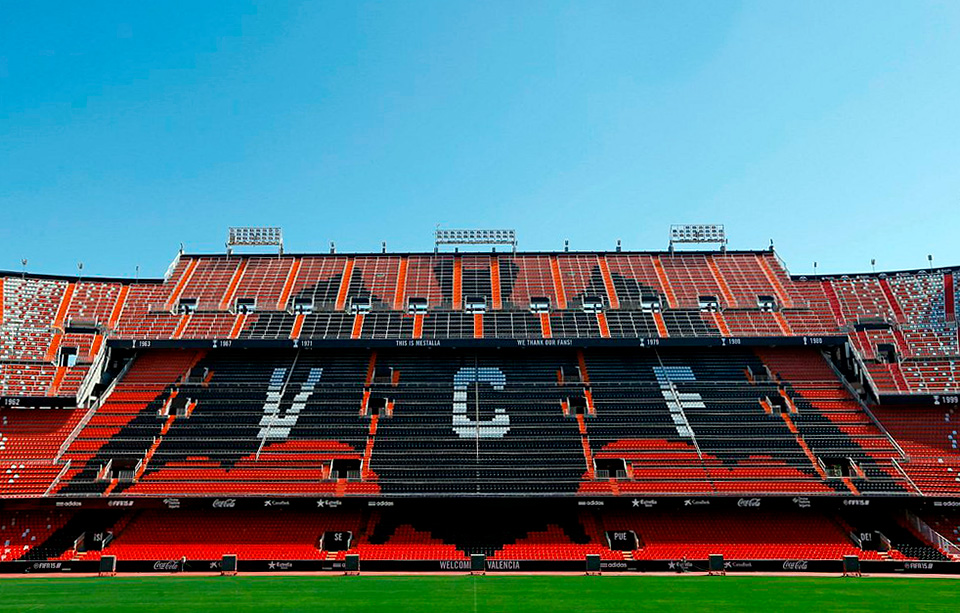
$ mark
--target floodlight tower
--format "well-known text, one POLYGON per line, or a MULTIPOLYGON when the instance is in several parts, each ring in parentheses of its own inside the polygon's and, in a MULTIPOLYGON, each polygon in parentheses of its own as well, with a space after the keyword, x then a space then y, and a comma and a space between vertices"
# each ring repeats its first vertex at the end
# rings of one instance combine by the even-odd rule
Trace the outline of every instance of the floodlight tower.
POLYGON ((669 252, 673 254, 675 244, 682 243, 711 244, 710 243, 720 244, 720 251, 725 251, 728 240, 725 234, 724 226, 721 224, 673 224, 670 228, 669 252))
POLYGON ((283 255, 283 242, 282 229, 279 227, 230 227, 228 230, 228 238, 226 244, 227 256, 232 255, 233 247, 240 246, 278 246, 278 255, 283 255))
POLYGON ((444 229, 436 228, 435 233, 435 253, 439 250, 439 245, 511 245, 514 252, 516 252, 517 246, 516 231, 511 229, 444 229))

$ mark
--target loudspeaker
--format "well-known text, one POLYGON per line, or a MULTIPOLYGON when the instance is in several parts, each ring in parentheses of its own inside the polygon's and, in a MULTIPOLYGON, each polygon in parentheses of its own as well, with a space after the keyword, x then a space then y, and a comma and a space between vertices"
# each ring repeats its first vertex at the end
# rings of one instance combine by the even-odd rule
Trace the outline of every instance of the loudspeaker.
POLYGON ((484 574, 486 566, 486 556, 483 554, 471 554, 471 563, 470 567, 471 571, 471 574, 484 574))
POLYGON ((724 556, 721 554, 710 554, 708 558, 708 569, 710 575, 725 575, 724 556))
POLYGON ((596 554, 587 554, 586 557, 586 573, 589 575, 599 575, 601 571, 601 562, 600 555, 596 554))
POLYGON ((223 554, 221 562, 221 575, 237 575, 237 555, 233 554, 223 554))
POLYGON ((360 558, 358 554, 347 554, 345 557, 345 574, 358 575, 360 571, 360 558))
POLYGON ((99 576, 112 576, 116 575, 117 559, 115 555, 105 555, 100 558, 99 565, 99 576))
POLYGON ((861 576, 859 557, 855 555, 845 555, 843 558, 843 576, 861 576))

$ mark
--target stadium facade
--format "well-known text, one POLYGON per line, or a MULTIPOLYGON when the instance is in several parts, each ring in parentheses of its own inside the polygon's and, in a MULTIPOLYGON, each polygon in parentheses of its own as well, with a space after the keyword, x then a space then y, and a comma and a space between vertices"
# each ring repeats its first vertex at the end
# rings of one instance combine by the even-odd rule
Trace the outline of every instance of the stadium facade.
POLYGON ((473 554, 483 554, 489 571, 580 569, 586 555, 599 556, 607 570, 676 569, 722 553, 730 570, 838 570, 841 557, 854 555, 876 570, 959 573, 960 483, 957 291, 954 268, 849 275, 795 276, 769 251, 355 253, 351 254, 179 254, 163 279, 135 280, 0 273, 0 467, 4 549, 0 566, 15 573, 90 570, 102 556, 116 556, 126 570, 211 570, 225 554, 237 554, 245 570, 332 570, 354 554, 370 569, 466 570, 473 554))

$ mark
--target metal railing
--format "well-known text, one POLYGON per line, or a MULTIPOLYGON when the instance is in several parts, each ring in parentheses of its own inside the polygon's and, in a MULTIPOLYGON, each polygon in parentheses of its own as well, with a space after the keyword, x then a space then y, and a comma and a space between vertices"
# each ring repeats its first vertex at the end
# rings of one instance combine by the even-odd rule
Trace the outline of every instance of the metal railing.
MULTIPOLYGON (((900 455, 902 459, 909 461, 909 457, 895 439, 875 416, 846 378, 839 370, 827 354, 823 354, 824 358, 850 395, 855 399, 860 407, 870 419, 873 423, 884 435, 900 455)), ((864 366, 856 349, 852 344, 848 344, 852 353, 858 361, 862 373, 868 377, 869 382, 873 387, 874 395, 879 398, 876 386, 869 378, 869 373, 864 366)))
POLYGON ((129 361, 117 376, 89 408, 83 418, 79 421, 65 441, 61 445, 55 458, 54 463, 59 461, 79 434, 82 431, 115 388, 119 381, 121 381, 130 369, 135 361, 135 358, 129 361))
POLYGON ((95 386, 99 381, 102 375, 107 359, 106 358, 108 351, 106 343, 101 343, 100 349, 94 359, 79 387, 77 393, 77 400, 78 406, 85 406, 95 386))
POLYGON ((928 542, 933 544, 938 549, 945 554, 955 559, 960 558, 960 548, 948 539, 940 534, 920 518, 907 510, 907 519, 911 526, 925 538, 928 542))
POLYGON ((68 460, 55 478, 44 492, 43 497, 49 497, 51 493, 56 486, 62 479, 71 466, 71 461, 68 460))

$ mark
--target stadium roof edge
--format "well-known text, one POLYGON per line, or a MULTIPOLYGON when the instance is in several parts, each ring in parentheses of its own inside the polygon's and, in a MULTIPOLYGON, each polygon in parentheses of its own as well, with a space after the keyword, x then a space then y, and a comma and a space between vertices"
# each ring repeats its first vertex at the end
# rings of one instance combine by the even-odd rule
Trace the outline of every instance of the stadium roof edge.
POLYGON ((0 277, 20 277, 34 279, 57 280, 72 282, 97 282, 110 283, 133 284, 163 284, 164 278, 140 278, 118 277, 85 276, 36 273, 5 270, 0 270, 0 277))
MULTIPOLYGON (((665 250, 632 251, 626 250, 617 251, 605 250, 547 250, 531 251, 507 249, 495 251, 489 250, 459 251, 442 250, 437 252, 431 251, 349 252, 339 252, 334 253, 318 252, 295 253, 286 251, 282 254, 270 253, 247 253, 239 254, 235 252, 229 257, 276 257, 280 258, 295 257, 340 256, 338 257, 401 256, 465 255, 526 255, 530 256, 543 255, 562 255, 566 254, 581 255, 597 254, 628 255, 679 255, 734 254, 752 254, 759 255, 771 252, 767 249, 757 250, 676 250, 672 252, 665 250)), ((228 257, 226 253, 184 253, 179 257, 228 257)))
MULTIPOLYGON (((494 253, 507 256, 515 254, 529 256, 556 255, 648 255, 671 256, 725 254, 731 255, 746 254, 760 255, 770 253, 770 249, 754 250, 691 250, 662 250, 633 251, 587 250, 553 251, 520 251, 504 250, 495 252, 487 250, 479 251, 454 251, 364 252, 340 252, 333 254, 316 252, 272 254, 268 253, 183 253, 177 258, 238 258, 267 257, 272 258, 327 257, 427 256, 440 255, 490 255, 494 253)), ((164 278, 145 278, 86 276, 36 273, 8 270, 0 270, 0 277, 18 277, 75 282, 81 281, 128 284, 164 284, 164 278)), ((914 275, 919 274, 928 274, 960 271, 960 265, 885 271, 814 274, 789 274, 790 278, 796 280, 818 280, 848 277, 881 277, 902 274, 914 275)))
POLYGON ((866 272, 835 273, 823 274, 791 274, 791 279, 801 279, 816 280, 835 279, 845 277, 885 277, 899 275, 933 274, 951 272, 960 272, 960 266, 939 266, 932 269, 928 268, 906 269, 886 271, 866 272))
MULTIPOLYGON (((777 252, 766 249, 718 250, 677 249, 672 252, 667 250, 574 250, 564 251, 560 250, 514 251, 508 249, 496 251, 487 250, 465 251, 438 251, 358 252, 341 252, 333 253, 307 252, 302 253, 286 252, 282 254, 258 253, 234 253, 229 256, 224 253, 183 253, 178 257, 202 258, 215 257, 274 257, 281 258, 304 257, 333 257, 420 256, 447 255, 519 255, 530 256, 553 255, 656 255, 660 256, 685 255, 742 255, 746 254, 757 255, 772 253, 776 255, 787 268, 777 252)), ((876 277, 900 274, 927 274, 960 271, 960 265, 954 266, 939 266, 932 269, 925 268, 870 272, 849 272, 814 274, 789 274, 791 279, 828 279, 846 276, 869 277, 876 277)))

